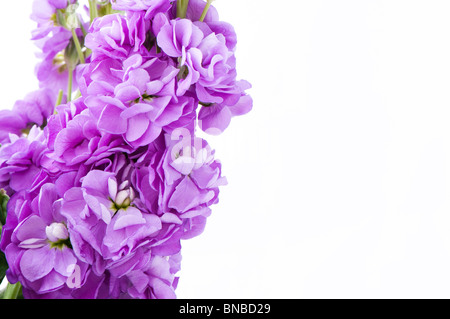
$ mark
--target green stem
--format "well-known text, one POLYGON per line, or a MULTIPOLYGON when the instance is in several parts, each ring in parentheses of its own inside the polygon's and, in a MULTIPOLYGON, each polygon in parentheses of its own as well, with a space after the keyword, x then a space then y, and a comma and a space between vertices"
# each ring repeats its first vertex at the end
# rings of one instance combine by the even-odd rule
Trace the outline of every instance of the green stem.
POLYGON ((8 283, 7 287, 3 295, 3 299, 17 299, 20 293, 22 287, 20 283, 18 281, 16 284, 12 284, 8 283))
POLYGON ((112 4, 110 3, 108 3, 106 7, 106 15, 114 14, 113 13, 112 4))
POLYGON ((199 20, 201 22, 203 22, 207 14, 213 0, 207 0, 207 2, 201 16, 199 20))
POLYGON ((85 36, 86 38, 87 32, 84 26, 83 27, 83 23, 80 23, 80 27, 82 31, 84 38, 85 36))
POLYGON ((182 18, 182 19, 186 18, 187 10, 189 2, 189 0, 178 0, 177 3, 177 17, 182 18))
POLYGON ((72 67, 69 67, 68 70, 69 74, 68 75, 68 80, 67 97, 67 102, 70 102, 72 98, 72 89, 73 75, 73 71, 72 67))
POLYGON ((90 15, 90 19, 91 25, 94 20, 94 19, 98 17, 98 10, 96 0, 89 0, 89 7, 90 15))
POLYGON ((57 107, 58 106, 62 103, 63 95, 63 90, 59 90, 57 101, 55 106, 57 107))
POLYGON ((85 53, 86 58, 90 56, 92 54, 92 50, 88 48, 86 48, 85 53))
POLYGON ((180 16, 181 14, 183 5, 182 4, 183 0, 177 0, 177 17, 182 17, 180 16))
POLYGON ((73 39, 77 52, 78 56, 80 60, 81 64, 85 64, 85 60, 84 55, 82 51, 81 45, 79 41, 78 37, 76 34, 76 30, 74 29, 72 29, 72 33, 73 39))
POLYGON ((183 18, 186 18, 188 6, 189 4, 189 0, 184 0, 183 14, 183 18))

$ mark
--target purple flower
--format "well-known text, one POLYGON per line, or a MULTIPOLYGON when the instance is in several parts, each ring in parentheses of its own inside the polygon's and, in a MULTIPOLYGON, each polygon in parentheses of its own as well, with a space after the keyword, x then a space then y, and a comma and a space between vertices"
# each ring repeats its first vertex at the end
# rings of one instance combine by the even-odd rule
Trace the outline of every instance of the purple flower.
POLYGON ((133 171, 131 164, 124 164, 128 161, 123 157, 119 157, 115 161, 117 173, 95 170, 91 171, 83 178, 81 187, 75 187, 66 191, 62 205, 62 215, 67 218, 72 245, 77 255, 83 261, 94 266, 93 270, 98 277, 106 271, 115 277, 123 277, 131 271, 141 269, 145 264, 145 256, 149 256, 152 250, 154 254, 167 256, 179 252, 179 243, 171 241, 168 237, 174 233, 168 230, 173 222, 168 222, 163 218, 144 210, 135 201, 137 195, 134 187, 131 182, 133 171))
POLYGON ((86 37, 85 42, 86 46, 92 50, 93 52, 92 56, 94 60, 103 55, 112 58, 126 58, 134 48, 136 43, 142 44, 145 38, 131 38, 128 26, 128 21, 122 14, 112 14, 96 19, 90 27, 89 33, 86 37))
MULTIPOLYGON (((41 58, 41 62, 36 65, 35 72, 41 88, 48 88, 53 90, 53 93, 56 97, 61 89, 66 94, 67 94, 69 70, 64 57, 64 52, 60 51, 53 51, 48 54, 37 55, 41 58)), ((69 41, 68 39, 66 43, 65 41, 62 46, 64 47, 62 50, 68 45, 69 41)), ((76 85, 72 87, 76 90, 76 85)), ((74 81, 75 85, 77 83, 74 81)))
POLYGON ((205 106, 199 114, 200 126, 204 131, 213 134, 219 134, 227 128, 233 116, 245 114, 252 109, 252 99, 244 92, 252 86, 247 81, 236 81, 236 75, 234 50, 236 43, 236 38, 233 28, 228 24, 214 21, 210 22, 211 26, 207 23, 195 22, 186 19, 166 21, 160 14, 159 17, 162 26, 158 28, 157 41, 164 53, 171 57, 178 59, 178 66, 180 70, 181 79, 178 83, 177 95, 182 95, 194 84, 197 99, 205 106))
POLYGON ((130 152, 131 148, 123 144, 123 140, 113 135, 99 131, 95 119, 91 116, 81 98, 74 102, 72 107, 62 105, 58 109, 62 112, 53 116, 49 119, 48 130, 48 146, 52 153, 48 154, 48 157, 53 160, 47 167, 48 170, 54 172, 58 170, 67 171, 80 170, 80 165, 92 166, 93 164, 118 152, 130 152))
MULTIPOLYGON (((34 0, 32 10, 31 19, 37 23, 37 28, 33 32, 33 40, 37 40, 46 37, 51 33, 58 33, 61 29, 62 26, 58 23, 57 11, 60 9, 65 9, 69 3, 65 0, 34 0)), ((76 2, 76 0, 71 0, 70 3, 72 4, 76 2)))
POLYGON ((123 61, 112 59, 104 59, 93 63, 85 70, 84 77, 83 91, 87 97, 86 103, 94 117, 98 120, 98 128, 102 131, 110 134, 121 135, 128 144, 134 147, 147 145, 156 139, 164 129, 170 130, 178 125, 193 127, 195 115, 195 99, 187 96, 178 98, 174 93, 175 82, 178 71, 171 63, 155 58, 146 61, 142 56, 136 54, 123 61))
POLYGON ((200 50, 197 48, 202 41, 204 36, 202 31, 189 20, 185 19, 168 21, 160 30, 157 36, 157 41, 159 46, 169 57, 178 58, 178 67, 180 70, 179 75, 180 79, 178 88, 176 93, 179 96, 183 95, 189 88, 199 80, 200 74, 196 69, 196 66, 201 63, 202 58, 200 50))
MULTIPOLYGON (((225 104, 216 104, 204 105, 200 110, 198 115, 199 125, 202 130, 211 135, 220 135, 229 125, 231 121, 232 117, 237 116, 244 115, 251 111, 253 104, 252 98, 248 95, 242 95, 237 103, 233 105, 229 106, 225 104)), ((236 84, 246 87, 250 87, 246 81, 241 81, 236 84)))
POLYGON ((144 44, 149 26, 142 23, 142 18, 128 19, 120 15, 112 15, 97 19, 93 25, 86 41, 93 51, 93 60, 88 67, 84 70, 80 85, 82 93, 86 98, 86 103, 94 117, 98 120, 98 126, 101 131, 111 134, 122 136, 128 145, 135 147, 147 145, 156 139, 164 129, 170 132, 174 127, 181 126, 193 128, 195 115, 195 99, 191 97, 178 97, 175 93, 179 71, 172 60, 153 56, 144 44))
MULTIPOLYGON (((72 70, 73 81, 71 89, 74 91, 79 88, 77 86, 79 74, 82 69, 83 65, 78 64, 79 60, 74 43, 72 39, 72 33, 65 29, 61 29, 62 31, 56 34, 51 38, 35 42, 42 48, 42 52, 38 53, 37 56, 41 61, 35 66, 35 72, 41 88, 47 88, 52 90, 54 95, 57 96, 61 90, 67 95, 69 80, 69 71, 72 70), (41 46, 40 42, 44 44, 41 46)), ((80 28, 75 31, 80 41, 82 41, 82 32, 80 28)), ((90 55, 86 60, 86 62, 90 62, 90 55)))
POLYGON ((242 86, 238 85, 236 81, 236 65, 234 53, 229 50, 225 36, 221 34, 212 33, 205 23, 197 23, 203 30, 205 37, 199 45, 198 49, 201 53, 201 60, 196 60, 195 69, 200 73, 200 77, 196 87, 197 98, 204 103, 214 103, 230 105, 236 104, 244 93, 242 86))
POLYGON ((56 101, 56 97, 50 89, 46 88, 29 93, 23 100, 17 101, 13 107, 13 111, 17 112, 21 116, 28 126, 32 125, 36 125, 41 127, 46 125, 48 118, 53 114, 55 106, 56 101))
MULTIPOLYGON (((149 166, 141 167, 137 172, 137 187, 141 202, 152 212, 159 215, 165 214, 175 219, 180 219, 183 224, 183 234, 182 238, 186 239, 199 235, 203 230, 207 217, 211 214, 210 206, 218 202, 219 187, 226 184, 226 179, 221 176, 221 164, 214 157, 214 153, 203 139, 195 138, 185 138, 179 142, 171 140, 170 136, 165 136, 169 146, 152 155, 149 166)), ((180 130, 180 135, 187 135, 188 132, 180 130)), ((175 131, 174 140, 177 135, 175 131)))
POLYGON ((9 282, 21 282, 25 298, 132 298, 136 299, 175 298, 181 261, 181 241, 201 234, 211 213, 211 207, 219 201, 220 188, 227 183, 220 163, 205 140, 195 136, 196 125, 209 134, 219 134, 229 126, 232 117, 245 114, 252 109, 252 99, 246 92, 251 86, 247 81, 237 79, 235 51, 237 40, 233 26, 220 20, 216 9, 212 5, 203 20, 199 21, 206 4, 205 0, 189 0, 185 19, 177 18, 178 9, 174 0, 111 0, 112 8, 125 12, 110 14, 110 5, 96 5, 100 15, 88 26, 75 11, 78 5, 76 0, 34 0, 32 18, 38 24, 32 38, 40 50, 36 73, 41 89, 29 94, 9 111, 0 111, 0 185, 11 198, 8 203, 6 224, 1 229, 0 248, 5 254, 9 267, 7 275, 9 282), (72 101, 64 96, 56 101, 60 90, 66 93, 69 87, 73 92, 78 88, 82 96, 72 101), (73 37, 72 30, 79 21, 82 27, 74 30, 79 42, 73 37), (68 84, 69 72, 73 72, 73 86, 68 84))
MULTIPOLYGON (((68 76, 71 68, 75 78, 76 56, 75 47, 72 40, 72 33, 70 29, 66 27, 66 20, 68 15, 73 13, 77 0, 66 1, 56 0, 35 0, 33 3, 33 9, 31 17, 37 24, 37 28, 32 33, 32 39, 41 51, 37 55, 40 61, 36 66, 35 71, 37 77, 41 88, 50 88, 56 97, 60 89, 67 94, 68 82, 68 76)), ((80 27, 76 31, 79 38, 82 38, 82 33, 80 27)), ((75 90, 75 85, 71 87, 75 90)))
POLYGON ((29 135, 21 137, 11 134, 9 143, 4 144, 0 149, 0 188, 5 188, 9 194, 29 189, 37 175, 40 173, 42 162, 45 161, 45 155, 47 152, 44 135, 40 129, 35 126, 30 129, 29 135))
POLYGON ((112 0, 112 5, 113 9, 117 10, 126 11, 145 11, 145 19, 151 19, 158 13, 163 12, 167 12, 172 6, 173 0, 112 0))
POLYGON ((127 297, 137 299, 175 299, 176 297, 175 290, 179 279, 174 275, 179 269, 179 264, 181 260, 181 255, 177 254, 167 258, 159 256, 152 256, 146 266, 139 270, 130 272, 128 275, 120 280, 120 286, 126 289, 122 288, 127 297))
POLYGON ((10 283, 20 281, 23 286, 24 296, 32 295, 37 296, 58 291, 67 288, 67 281, 73 273, 75 266, 79 269, 80 283, 84 278, 87 267, 77 259, 71 247, 68 231, 65 220, 60 213, 61 204, 58 200, 54 184, 44 184, 36 198, 31 198, 24 192, 16 194, 17 198, 12 199, 12 203, 16 204, 13 209, 9 206, 6 228, 12 230, 9 241, 6 236, 2 236, 1 247, 5 253, 9 266, 7 274, 10 283))
POLYGON ((20 100, 16 102, 12 110, 4 110, 0 111, 0 144, 8 143, 9 139, 9 134, 14 134, 19 136, 27 132, 35 125, 42 127, 46 125, 47 119, 53 112, 55 104, 55 97, 50 89, 41 89, 28 94, 23 100, 20 100))
POLYGON ((63 129, 67 127, 68 123, 83 111, 87 109, 83 99, 78 99, 68 103, 58 105, 55 109, 54 114, 48 118, 48 122, 46 128, 46 137, 48 141, 48 145, 50 150, 54 150, 54 143, 57 136, 59 132, 63 129))
POLYGON ((6 143, 9 143, 9 135, 12 134, 20 135, 25 128, 26 130, 27 124, 26 122, 18 113, 11 110, 0 110, 0 146, 6 143))

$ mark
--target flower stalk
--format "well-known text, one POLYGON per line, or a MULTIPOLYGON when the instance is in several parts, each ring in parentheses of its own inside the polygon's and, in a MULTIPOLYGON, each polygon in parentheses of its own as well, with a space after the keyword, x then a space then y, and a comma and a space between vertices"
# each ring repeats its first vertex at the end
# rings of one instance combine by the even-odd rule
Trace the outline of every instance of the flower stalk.
POLYGON ((76 29, 72 29, 72 33, 73 39, 77 52, 79 59, 81 64, 85 64, 85 60, 84 55, 82 51, 81 45, 78 37, 76 33, 76 29))
POLYGON ((15 284, 8 283, 7 287, 3 295, 3 298, 1 299, 18 299, 20 293, 22 288, 21 284, 18 282, 15 284))
POLYGON ((203 22, 208 12, 213 0, 207 0, 207 2, 201 16, 199 20, 201 22, 203 22))
POLYGON ((189 4, 189 0, 178 0, 177 3, 177 17, 182 18, 182 19, 186 18, 188 5, 189 4))
POLYGON ((67 97, 67 102, 70 102, 72 99, 72 94, 73 76, 73 68, 70 66, 68 70, 68 80, 67 97))
POLYGON ((89 7, 90 19, 90 23, 92 24, 94 20, 98 17, 98 9, 96 0, 89 0, 89 7))
POLYGON ((60 105, 62 103, 63 95, 64 94, 63 90, 59 90, 57 100, 55 105, 56 107, 60 105))

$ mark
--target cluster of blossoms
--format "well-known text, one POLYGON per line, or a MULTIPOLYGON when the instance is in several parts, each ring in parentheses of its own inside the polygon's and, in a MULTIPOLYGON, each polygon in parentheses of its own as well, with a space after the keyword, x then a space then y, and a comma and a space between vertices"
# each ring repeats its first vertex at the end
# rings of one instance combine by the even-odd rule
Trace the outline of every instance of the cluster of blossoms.
POLYGON ((181 241, 200 235, 211 212, 211 205, 218 203, 219 188, 227 183, 221 172, 221 165, 206 141, 195 135, 198 128, 210 134, 219 134, 227 128, 232 117, 250 112, 252 99, 245 91, 251 87, 247 81, 237 80, 235 55, 236 35, 231 25, 220 20, 210 0, 135 0, 89 1, 89 5, 81 5, 75 0, 34 0, 32 18, 38 25, 32 37, 40 51, 36 72, 40 88, 15 104, 12 110, 0 110, 0 187, 4 196, 9 198, 6 221, 1 230, 0 248, 5 255, 9 268, 5 274, 10 284, 20 282, 24 298, 175 298, 181 259, 181 241))

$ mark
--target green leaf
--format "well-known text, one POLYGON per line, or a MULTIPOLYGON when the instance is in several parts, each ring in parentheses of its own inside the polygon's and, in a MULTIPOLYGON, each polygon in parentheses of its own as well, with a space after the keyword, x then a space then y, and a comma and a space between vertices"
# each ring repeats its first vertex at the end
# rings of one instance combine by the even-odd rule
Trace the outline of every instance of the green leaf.
MULTIPOLYGON (((4 226, 6 222, 7 208, 7 204, 9 200, 9 198, 6 193, 5 189, 0 189, 0 237, 1 239, 2 228, 3 224, 4 226)), ((6 270, 8 269, 8 265, 4 254, 1 250, 0 253, 0 284, 1 282, 5 276, 6 270)))
MULTIPOLYGON (((9 200, 9 198, 6 194, 6 192, 2 189, 0 189, 0 223, 1 225, 5 225, 6 221, 7 209, 7 204, 9 200)), ((1 231, 1 227, 0 229, 1 231)))
POLYGON ((4 278, 6 274, 6 270, 8 269, 8 265, 4 254, 1 250, 0 253, 0 284, 4 278))
POLYGON ((22 286, 19 281, 15 284, 8 284, 7 288, 2 297, 2 299, 22 299, 22 286))

